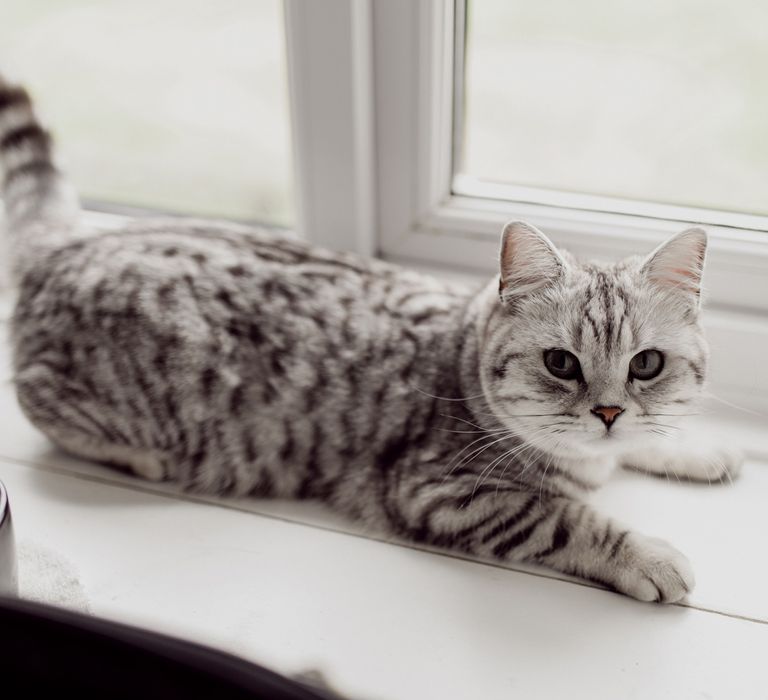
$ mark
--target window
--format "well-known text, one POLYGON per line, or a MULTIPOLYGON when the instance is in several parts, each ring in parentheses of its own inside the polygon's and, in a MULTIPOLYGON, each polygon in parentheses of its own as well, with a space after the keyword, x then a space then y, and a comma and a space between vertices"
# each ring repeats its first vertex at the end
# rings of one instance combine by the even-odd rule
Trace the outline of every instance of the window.
MULTIPOLYGON (((572 192, 755 214, 768 214, 768 143, 764 126, 768 121, 768 92, 764 89, 768 50, 768 7, 759 0, 718 0, 703 5, 693 0, 613 3, 600 0, 578 3, 556 0, 537 3, 469 0, 466 11, 463 114, 458 116, 463 129, 457 144, 455 192, 480 191, 482 183, 504 183, 548 190, 537 196, 551 202, 556 192, 572 192)), ((622 202, 602 202, 598 206, 622 212, 622 202)))
POLYGON ((56 136, 63 162, 86 202, 121 204, 150 209, 292 225, 294 218, 293 190, 284 24, 281 0, 204 0, 191 4, 182 0, 103 0, 99 2, 44 0, 8 0, 3 3, 3 21, 0 25, 0 57, 3 70, 20 77, 31 87, 44 118, 56 136))

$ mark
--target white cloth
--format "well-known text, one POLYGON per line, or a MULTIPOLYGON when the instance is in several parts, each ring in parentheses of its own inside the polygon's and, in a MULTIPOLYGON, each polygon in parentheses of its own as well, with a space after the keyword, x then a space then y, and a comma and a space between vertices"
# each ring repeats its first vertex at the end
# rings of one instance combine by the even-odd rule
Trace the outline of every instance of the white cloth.
POLYGON ((57 606, 82 613, 90 614, 90 605, 84 589, 79 579, 76 567, 68 560, 53 550, 28 540, 17 543, 18 576, 19 582, 19 598, 57 606))

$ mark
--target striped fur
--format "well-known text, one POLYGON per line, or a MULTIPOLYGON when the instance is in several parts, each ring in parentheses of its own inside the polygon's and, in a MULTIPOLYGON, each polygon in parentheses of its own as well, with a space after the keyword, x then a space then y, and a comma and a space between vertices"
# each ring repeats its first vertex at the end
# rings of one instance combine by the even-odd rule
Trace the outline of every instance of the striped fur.
POLYGON ((504 234, 501 275, 477 292, 381 262, 317 249, 273 232, 195 220, 137 220, 120 231, 89 235, 78 224, 76 200, 51 160, 50 138, 36 121, 25 92, 0 82, 0 157, 5 173, 4 193, 20 294, 13 322, 15 378, 19 401, 28 418, 60 446, 78 455, 130 469, 144 478, 176 481, 184 488, 208 493, 318 499, 376 529, 411 540, 504 561, 525 561, 552 567, 645 600, 676 601, 690 589, 693 578, 686 560, 668 545, 639 535, 595 513, 582 498, 605 479, 624 453, 676 418, 654 419, 656 415, 689 412, 706 374, 706 349, 698 322, 698 265, 692 263, 683 288, 665 275, 689 251, 703 261, 703 234, 688 233, 666 254, 609 265, 579 264, 531 227, 512 223, 504 234), (634 353, 648 347, 660 348, 667 358, 664 372, 651 382, 628 381, 626 366, 634 353), (578 356, 583 372, 580 380, 560 380, 546 371, 541 355, 548 348, 566 348, 578 356), (611 434, 590 411, 595 404, 625 407, 611 434))

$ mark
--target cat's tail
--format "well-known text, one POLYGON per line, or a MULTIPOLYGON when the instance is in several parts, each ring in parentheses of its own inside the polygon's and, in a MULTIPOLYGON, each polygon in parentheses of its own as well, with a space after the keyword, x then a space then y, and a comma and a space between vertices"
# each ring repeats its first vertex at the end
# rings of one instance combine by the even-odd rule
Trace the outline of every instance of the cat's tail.
POLYGON ((27 91, 6 81, 0 75, 0 168, 3 174, 2 194, 8 232, 10 236, 12 271, 17 279, 48 251, 63 244, 73 236, 78 227, 79 203, 73 189, 53 163, 51 137, 38 121, 27 91))

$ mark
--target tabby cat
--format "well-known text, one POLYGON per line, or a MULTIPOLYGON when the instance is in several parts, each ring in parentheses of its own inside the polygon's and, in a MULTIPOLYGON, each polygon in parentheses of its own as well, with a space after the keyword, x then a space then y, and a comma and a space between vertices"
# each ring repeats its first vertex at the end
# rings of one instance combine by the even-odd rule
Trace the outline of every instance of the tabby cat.
POLYGON ((674 440, 650 449, 648 439, 672 431, 679 417, 692 411, 705 381, 707 350, 699 320, 700 284, 706 249, 706 234, 698 227, 682 232, 646 256, 611 264, 579 263, 527 223, 511 222, 502 233, 499 275, 477 292, 379 261, 317 249, 267 230, 194 220, 138 220, 119 231, 90 232, 79 222, 77 198, 52 162, 49 134, 36 121, 27 92, 0 80, 0 148, 13 271, 20 292, 13 322, 15 384, 20 405, 32 423, 70 453, 127 468, 147 479, 177 481, 183 488, 205 493, 318 499, 372 528, 401 538, 486 558, 541 564, 647 601, 675 602, 692 590, 693 574, 687 559, 667 543, 631 531, 594 511, 583 499, 619 465, 696 480, 726 480, 737 474, 740 458, 725 452, 678 452, 674 440))

